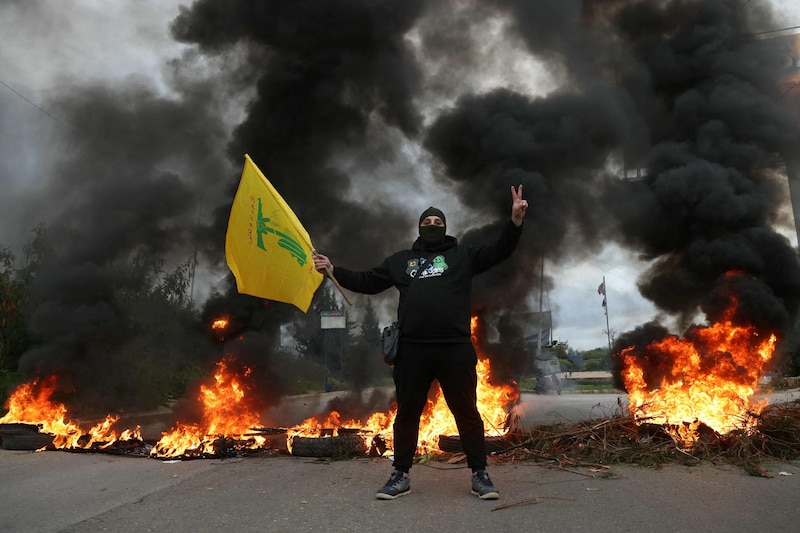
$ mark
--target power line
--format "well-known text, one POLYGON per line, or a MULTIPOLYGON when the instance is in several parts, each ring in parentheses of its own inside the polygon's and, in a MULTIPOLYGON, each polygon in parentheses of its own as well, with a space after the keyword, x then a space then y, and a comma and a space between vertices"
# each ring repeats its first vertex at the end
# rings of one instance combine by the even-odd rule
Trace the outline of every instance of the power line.
POLYGON ((781 99, 787 94, 800 84, 800 82, 794 82, 790 88, 788 89, 777 98, 777 100, 780 100, 781 99))
POLYGON ((776 33, 785 31, 794 30, 800 29, 800 26, 793 26, 795 27, 790 27, 778 29, 768 30, 760 32, 753 33, 749 34, 755 36, 758 35, 763 35, 772 33, 776 33))
POLYGON ((737 10, 737 14, 741 12, 750 2, 752 0, 748 0, 737 10))
POLYGON ((0 83, 16 95, 45 115, 63 127, 70 129, 72 128, 58 119, 54 116, 30 100, 10 86, 1 80, 0 79, 0 83))

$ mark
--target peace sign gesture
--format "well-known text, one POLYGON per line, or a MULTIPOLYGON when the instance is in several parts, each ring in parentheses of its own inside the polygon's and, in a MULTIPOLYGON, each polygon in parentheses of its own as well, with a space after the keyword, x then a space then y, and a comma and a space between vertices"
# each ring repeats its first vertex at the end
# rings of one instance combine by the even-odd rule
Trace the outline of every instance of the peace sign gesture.
POLYGON ((528 206, 528 202, 522 198, 523 188, 521 183, 516 191, 514 185, 511 186, 512 202, 512 206, 511 217, 512 221, 517 227, 521 226, 524 217, 528 206))

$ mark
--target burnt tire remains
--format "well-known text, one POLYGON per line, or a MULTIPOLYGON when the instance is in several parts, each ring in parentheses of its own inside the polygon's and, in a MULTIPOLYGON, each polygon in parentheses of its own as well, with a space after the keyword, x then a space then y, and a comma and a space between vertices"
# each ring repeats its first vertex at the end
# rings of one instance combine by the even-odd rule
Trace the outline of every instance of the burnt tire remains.
POLYGON ((53 436, 39 432, 39 425, 22 423, 4 423, 0 425, 0 447, 7 450, 37 450, 45 447, 52 449, 53 436))
POLYGON ((53 436, 47 434, 37 433, 30 434, 22 433, 15 433, 11 434, 7 433, 1 436, 2 448, 6 450, 23 450, 32 451, 44 448, 53 449, 53 436))
POLYGON ((366 454, 366 444, 364 438, 357 434, 345 434, 345 435, 326 437, 304 437, 296 436, 291 439, 291 454, 295 456, 308 457, 344 457, 361 456, 366 454))

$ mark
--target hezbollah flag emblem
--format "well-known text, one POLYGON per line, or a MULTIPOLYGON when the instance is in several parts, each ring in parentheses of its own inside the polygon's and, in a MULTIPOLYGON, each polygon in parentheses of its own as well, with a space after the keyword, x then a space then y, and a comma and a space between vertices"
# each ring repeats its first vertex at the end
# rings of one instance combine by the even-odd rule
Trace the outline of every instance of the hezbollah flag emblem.
POLYGON ((226 237, 226 262, 236 278, 238 292, 268 299, 293 304, 305 313, 309 308, 313 295, 323 280, 323 275, 315 270, 311 256, 313 249, 310 237, 292 210, 247 154, 245 154, 245 163, 239 186, 231 210, 226 237))

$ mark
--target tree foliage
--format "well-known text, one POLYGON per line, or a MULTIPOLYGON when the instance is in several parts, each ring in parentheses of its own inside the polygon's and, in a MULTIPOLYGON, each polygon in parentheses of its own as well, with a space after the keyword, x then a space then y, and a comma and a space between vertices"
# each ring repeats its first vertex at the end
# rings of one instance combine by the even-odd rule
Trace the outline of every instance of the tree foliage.
POLYGON ((52 256, 52 247, 44 225, 39 224, 32 230, 30 238, 23 248, 24 258, 21 266, 15 265, 16 257, 8 247, 0 247, 0 371, 12 372, 16 370, 20 357, 31 346, 32 336, 28 326, 28 303, 30 299, 30 286, 37 269, 48 257, 52 256))
POLYGON ((103 264, 71 265, 58 255, 43 224, 34 228, 24 248, 21 264, 16 264, 14 255, 7 247, 0 247, 0 365, 3 399, 8 392, 10 380, 20 383, 38 377, 40 372, 68 373, 75 390, 63 400, 71 407, 111 411, 121 407, 152 408, 182 394, 187 383, 198 374, 197 355, 209 351, 206 339, 195 335, 197 318, 187 295, 191 274, 188 261, 166 271, 164 259, 153 250, 142 249, 136 256, 103 264), (70 275, 76 272, 82 275, 78 284, 70 275))
POLYGON ((582 370, 587 371, 609 370, 611 366, 608 350, 607 348, 601 348, 599 347, 594 349, 582 352, 583 360, 584 361, 582 370))
POLYGON ((380 346, 381 333, 377 313, 370 298, 366 298, 366 302, 364 310, 364 315, 361 322, 360 335, 360 339, 367 345, 376 348, 380 346))

